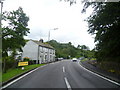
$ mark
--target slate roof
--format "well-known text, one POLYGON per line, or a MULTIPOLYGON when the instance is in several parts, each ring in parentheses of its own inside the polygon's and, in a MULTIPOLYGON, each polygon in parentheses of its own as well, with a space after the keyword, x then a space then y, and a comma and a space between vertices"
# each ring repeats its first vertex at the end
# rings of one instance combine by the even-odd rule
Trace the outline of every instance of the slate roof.
POLYGON ((42 42, 35 40, 31 40, 34 42, 39 45, 43 47, 54 49, 52 46, 46 43, 42 43, 42 42))

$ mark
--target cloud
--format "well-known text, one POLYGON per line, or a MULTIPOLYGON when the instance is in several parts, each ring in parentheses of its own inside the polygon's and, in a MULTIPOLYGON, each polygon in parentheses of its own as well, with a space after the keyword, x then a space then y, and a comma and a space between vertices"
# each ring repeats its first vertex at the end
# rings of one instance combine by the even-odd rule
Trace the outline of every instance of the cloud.
POLYGON ((21 6, 26 14, 29 16, 30 20, 28 24, 30 29, 30 35, 29 33, 27 37, 24 38, 30 39, 34 39, 38 40, 41 38, 43 38, 45 42, 46 41, 48 40, 48 33, 50 29, 50 38, 53 39, 54 39, 60 42, 72 42, 73 45, 77 46, 78 44, 82 45, 84 44, 88 46, 92 49, 94 48, 95 44, 94 45, 94 40, 90 34, 89 35, 87 31, 88 29, 88 24, 83 20, 85 19, 91 14, 92 10, 90 7, 85 14, 81 14, 81 9, 82 11, 83 6, 80 1, 75 4, 71 6, 70 7, 69 3, 63 2, 59 2, 59 0, 34 0, 36 1, 30 0, 23 0, 25 1, 19 0, 7 0, 4 2, 4 6, 3 10, 5 11, 5 10, 9 11, 10 10, 14 10, 18 9, 19 6, 21 6), (54 31, 53 28, 59 28, 59 29, 54 31))

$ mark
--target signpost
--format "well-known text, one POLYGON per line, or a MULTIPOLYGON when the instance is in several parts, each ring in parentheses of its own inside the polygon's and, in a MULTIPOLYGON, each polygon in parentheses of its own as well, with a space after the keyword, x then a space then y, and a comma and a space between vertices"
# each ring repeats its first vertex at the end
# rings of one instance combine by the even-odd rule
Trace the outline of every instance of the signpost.
MULTIPOLYGON (((18 66, 24 66, 28 65, 28 62, 20 62, 19 61, 18 66)), ((23 70, 24 70, 24 67, 20 68, 23 70)))
POLYGON ((18 66, 24 66, 28 65, 28 62, 20 62, 19 61, 18 66))

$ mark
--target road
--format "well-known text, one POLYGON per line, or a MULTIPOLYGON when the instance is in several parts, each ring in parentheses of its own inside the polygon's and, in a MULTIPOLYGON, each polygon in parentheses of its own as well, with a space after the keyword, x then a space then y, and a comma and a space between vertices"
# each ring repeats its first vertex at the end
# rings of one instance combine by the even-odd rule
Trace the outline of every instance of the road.
POLYGON ((61 61, 49 64, 36 70, 33 72, 18 80, 7 87, 8 88, 118 88, 119 86, 104 79, 93 74, 94 73, 89 72, 83 68, 78 64, 80 63, 69 61, 71 60, 63 60, 65 61, 61 61))

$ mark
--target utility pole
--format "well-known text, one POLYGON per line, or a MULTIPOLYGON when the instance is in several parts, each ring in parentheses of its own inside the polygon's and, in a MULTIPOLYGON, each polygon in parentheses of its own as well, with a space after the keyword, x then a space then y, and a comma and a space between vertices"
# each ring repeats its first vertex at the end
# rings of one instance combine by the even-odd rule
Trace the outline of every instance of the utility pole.
POLYGON ((1 9, 0 10, 1 10, 0 15, 0 32, 2 29, 2 14, 3 2, 1 2, 5 0, 0 0, 1 5, 1 9))
MULTIPOLYGON (((1 7, 0 10, 1 10, 0 13, 0 59, 3 59, 2 58, 2 12, 3 2, 1 2, 5 0, 0 0, 1 7)), ((3 60, 4 65, 3 63, 3 72, 7 71, 5 69, 5 60, 3 60)), ((2 64, 1 60, 0 60, 0 64, 2 64)), ((2 69, 0 69, 1 72, 2 70, 2 69)), ((0 73, 0 75, 1 75, 1 74, 0 73)), ((0 78, 1 78, 1 77, 0 76, 0 78)))

